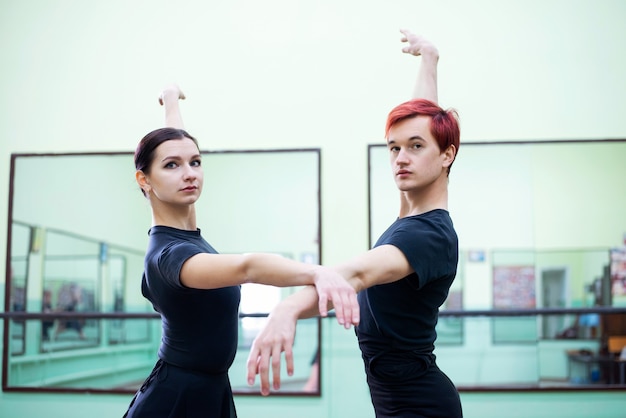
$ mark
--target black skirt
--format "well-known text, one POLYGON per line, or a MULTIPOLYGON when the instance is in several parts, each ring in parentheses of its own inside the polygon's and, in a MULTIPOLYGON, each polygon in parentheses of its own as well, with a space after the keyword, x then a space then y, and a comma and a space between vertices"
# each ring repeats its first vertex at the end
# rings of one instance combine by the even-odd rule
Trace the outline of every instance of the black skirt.
POLYGON ((227 373, 217 374, 209 374, 177 367, 159 360, 151 373, 133 399, 124 417, 129 418, 237 418, 230 382, 227 373))

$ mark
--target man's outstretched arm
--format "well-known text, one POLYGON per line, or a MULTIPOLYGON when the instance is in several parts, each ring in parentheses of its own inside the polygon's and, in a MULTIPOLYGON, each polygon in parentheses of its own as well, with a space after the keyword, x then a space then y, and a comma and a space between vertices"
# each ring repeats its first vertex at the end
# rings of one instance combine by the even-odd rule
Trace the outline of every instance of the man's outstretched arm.
POLYGON ((423 98, 438 103, 437 78, 437 66, 439 58, 439 53, 435 45, 425 38, 414 34, 407 29, 399 30, 402 34, 401 42, 409 44, 402 48, 402 52, 416 56, 421 56, 422 58, 412 95, 412 99, 423 98))
MULTIPOLYGON (((414 34, 407 29, 399 30, 402 34, 401 42, 408 44, 402 48, 402 52, 416 56, 421 56, 421 63, 412 94, 412 99, 426 99, 438 104, 437 73, 437 66, 439 58, 439 53, 435 45, 423 37, 414 34)), ((403 192, 400 192, 400 204, 399 217, 404 217, 408 212, 409 205, 403 192)))

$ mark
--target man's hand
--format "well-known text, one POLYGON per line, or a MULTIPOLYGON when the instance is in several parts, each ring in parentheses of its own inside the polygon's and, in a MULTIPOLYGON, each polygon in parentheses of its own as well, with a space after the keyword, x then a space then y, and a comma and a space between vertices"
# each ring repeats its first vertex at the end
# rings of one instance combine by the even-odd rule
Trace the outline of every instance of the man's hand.
POLYGON ((253 385, 257 374, 260 376, 261 394, 267 396, 270 392, 270 362, 272 373, 274 391, 280 389, 280 371, 281 355, 284 351, 288 375, 292 376, 294 371, 293 350, 297 318, 294 311, 285 306, 283 301, 277 305, 269 316, 267 322, 252 344, 247 363, 247 381, 249 385, 253 385))
POLYGON ((425 55, 431 56, 435 58, 438 58, 439 53, 435 45, 425 38, 417 35, 406 29, 401 29, 400 32, 402 33, 401 42, 409 44, 402 48, 402 52, 416 56, 425 55))

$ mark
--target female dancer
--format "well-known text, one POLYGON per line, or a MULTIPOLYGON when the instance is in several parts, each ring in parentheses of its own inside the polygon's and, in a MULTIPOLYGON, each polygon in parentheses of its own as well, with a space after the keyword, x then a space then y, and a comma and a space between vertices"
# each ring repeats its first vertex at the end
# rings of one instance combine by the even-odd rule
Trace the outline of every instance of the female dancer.
POLYGON ((185 97, 177 86, 173 85, 165 89, 159 100, 165 107, 166 127, 149 132, 140 142, 135 153, 136 181, 151 205, 152 219, 142 281, 142 293, 162 317, 162 338, 155 367, 131 402, 125 417, 232 418, 237 416, 227 372, 235 357, 238 338, 238 312, 241 284, 250 282, 278 286, 314 285, 317 290, 320 312, 327 313, 329 303, 334 304, 338 321, 347 328, 358 322, 359 314, 355 291, 343 277, 329 268, 296 262, 274 254, 219 254, 202 236, 196 222, 195 203, 201 195, 203 181, 202 158, 196 139, 183 129, 178 100, 185 97))

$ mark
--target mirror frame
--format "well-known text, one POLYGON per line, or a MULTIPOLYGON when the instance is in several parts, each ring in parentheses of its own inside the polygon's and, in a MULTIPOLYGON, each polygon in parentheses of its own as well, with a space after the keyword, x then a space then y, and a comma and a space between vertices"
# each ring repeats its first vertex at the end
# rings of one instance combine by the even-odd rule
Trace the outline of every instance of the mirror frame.
MULTIPOLYGON (((132 152, 78 152, 76 153, 17 153, 11 154, 8 212, 7 244, 5 278, 5 313, 0 319, 4 320, 2 375, 2 383, 3 391, 73 393, 77 392, 134 394, 137 388, 121 389, 75 388, 53 387, 29 387, 9 385, 10 327, 9 323, 15 321, 41 320, 50 317, 40 312, 28 312, 27 310, 23 313, 11 312, 10 306, 11 296, 11 260, 12 226, 14 221, 16 161, 18 158, 37 157, 125 156, 130 157, 131 166, 128 171, 130 181, 136 186, 133 177, 132 152)), ((322 253, 321 172, 321 148, 290 148, 289 149, 239 150, 225 150, 211 151, 201 150, 201 155, 210 156, 241 154, 248 156, 258 154, 262 155, 296 153, 306 152, 314 155, 314 165, 310 169, 316 171, 315 178, 311 180, 316 184, 315 198, 317 205, 317 221, 315 250, 317 254, 303 252, 301 261, 322 263, 323 257, 322 253)), ((124 321, 129 320, 150 320, 161 319, 157 313, 91 312, 82 312, 71 317, 97 321, 104 320, 124 321)), ((321 396, 321 366, 317 374, 317 391, 302 391, 290 390, 273 392, 272 396, 294 396, 317 397, 321 396)), ((320 317, 312 319, 316 328, 309 328, 317 338, 319 354, 322 350, 322 322, 320 317)), ((245 396, 262 396, 253 390, 239 390, 233 385, 233 394, 245 396)), ((247 317, 265 317, 268 312, 240 314, 240 321, 247 317)), ((111 349, 115 349, 115 345, 108 341, 109 337, 105 337, 99 344, 108 343, 111 349)), ((104 243, 112 247, 118 247, 113 243, 104 243)), ((155 362, 157 345, 153 351, 155 362)), ((68 317, 56 315, 56 319, 68 317)), ((318 355, 320 367, 322 356, 318 355)), ((254 251, 264 251, 263 247, 254 251)), ((312 361, 307 358, 303 362, 312 361)), ((136 194, 140 195, 138 188, 136 194)), ((50 231, 56 230, 51 227, 50 231)))
MULTIPOLYGON (((475 321, 477 317, 490 317, 492 324, 492 337, 494 336, 493 323, 510 320, 512 317, 516 320, 527 318, 538 324, 545 322, 547 317, 556 316, 599 316, 603 319, 610 317, 621 317, 617 322, 622 324, 621 332, 626 334, 626 312, 626 298, 616 306, 601 306, 589 308, 571 307, 567 308, 513 307, 502 309, 495 308, 476 310, 461 308, 446 309, 445 304, 441 309, 440 320, 462 318, 464 323, 462 328, 466 327, 465 321, 475 321)), ((501 385, 495 384, 473 385, 457 385, 460 392, 482 392, 505 391, 515 392, 528 391, 565 391, 580 390, 603 391, 611 390, 626 391, 626 384, 604 384, 580 385, 556 384, 548 386, 541 386, 538 381, 537 385, 501 385)), ((373 170, 374 164, 379 164, 376 168, 380 170, 381 164, 378 153, 374 162, 374 151, 387 147, 385 143, 368 144, 368 237, 371 248, 382 226, 381 210, 376 211, 374 207, 376 202, 387 201, 379 195, 374 196, 376 187, 383 188, 381 184, 375 185, 372 180, 375 172, 379 175, 380 171, 373 170)), ((494 141, 462 142, 459 152, 460 157, 464 159, 464 150, 470 147, 474 148, 483 146, 507 148, 513 152, 514 147, 537 146, 555 146, 577 144, 595 144, 599 145, 626 144, 626 139, 601 139, 597 140, 494 141)), ((490 249, 487 244, 487 251, 480 248, 459 248, 459 270, 456 277, 466 281, 465 270, 468 263, 483 263, 486 257, 493 257, 493 253, 500 250, 509 251, 517 250, 542 255, 542 251, 568 251, 558 248, 526 248, 494 247, 490 249)), ((567 250, 593 252, 599 248, 582 248, 575 247, 567 250)), ((624 246, 626 246, 626 230, 619 231, 620 226, 616 225, 616 236, 624 232, 624 246)), ((606 260, 609 261, 609 252, 613 248, 608 246, 600 248, 606 250, 606 260)), ((545 341, 538 329, 536 344, 545 341)), ((388 171, 389 185, 393 187, 392 171, 388 171)), ((458 173, 454 171, 456 167, 452 167, 451 182, 458 173)), ((455 207, 463 207, 457 199, 455 207)), ((465 341, 460 344, 459 349, 464 349, 465 341)), ((444 343, 444 350, 451 350, 444 343)), ((558 162, 558 154, 553 159, 558 162)), ((437 346, 441 345, 438 340, 437 346)))

